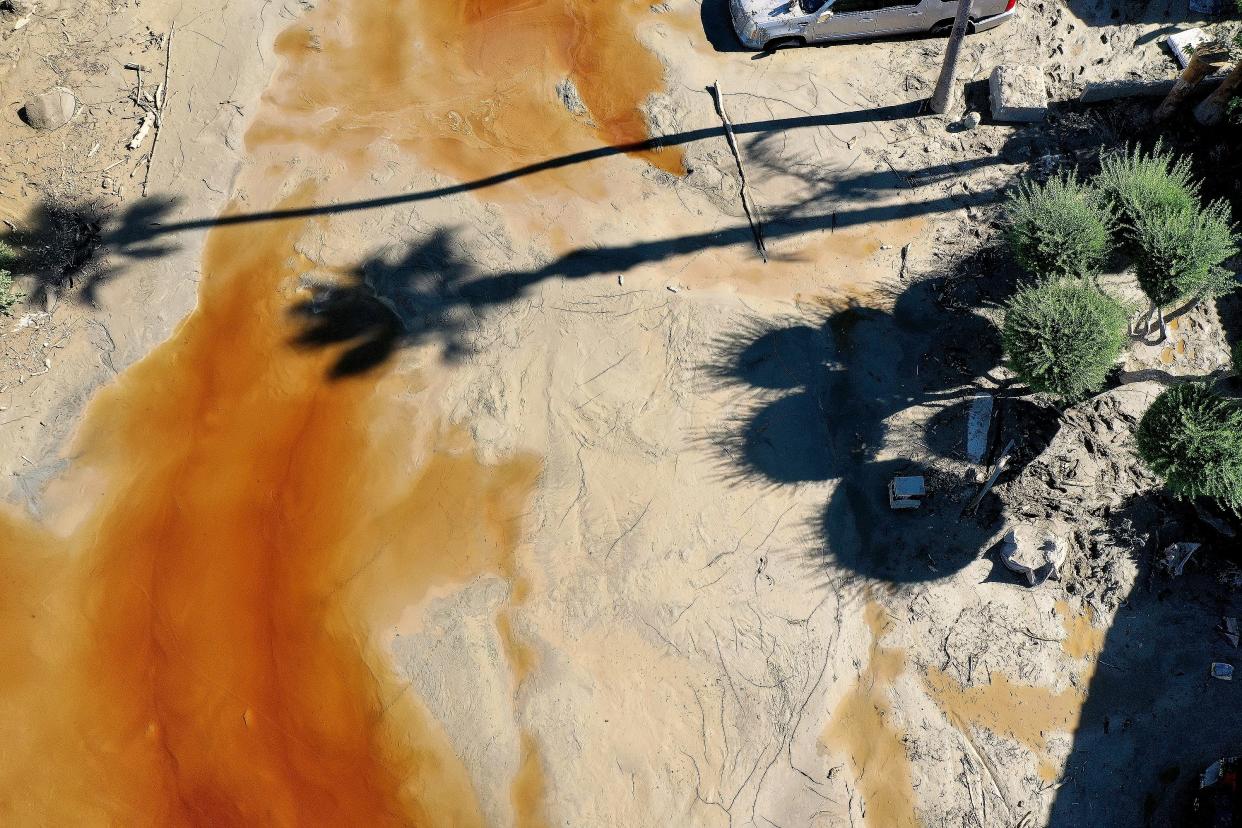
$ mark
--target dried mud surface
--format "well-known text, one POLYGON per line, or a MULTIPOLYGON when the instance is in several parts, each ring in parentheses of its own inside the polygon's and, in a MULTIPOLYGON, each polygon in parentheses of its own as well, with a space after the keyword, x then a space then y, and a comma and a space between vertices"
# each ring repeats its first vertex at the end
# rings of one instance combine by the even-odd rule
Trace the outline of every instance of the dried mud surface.
MULTIPOLYGON (((986 125, 964 134, 917 112, 944 44, 918 39, 792 51, 756 60, 728 46, 720 4, 370 0, 219 4, 46 1, 30 24, 7 35, 6 101, 57 81, 73 85, 84 105, 62 131, 35 135, 13 117, 0 125, 7 149, 0 215, 31 238, 56 230, 89 266, 52 258, 19 275, 32 300, 4 324, 0 422, 5 508, 0 519, 0 715, 9 743, 0 764, 0 817, 5 824, 870 825, 1176 824, 1185 782, 1226 750, 1232 721, 1194 716, 1230 698, 1195 671, 1218 652, 1209 629, 1238 599, 1205 589, 1189 602, 1145 568, 1159 537, 1196 526, 1153 498, 1151 480, 1126 462, 1134 419, 1165 377, 1216 369, 1227 353, 1210 307, 1182 319, 1167 350, 1135 346, 1123 369, 1134 380, 1067 414, 1055 433, 1020 400, 997 428, 1023 434, 1027 455, 977 517, 958 519, 977 475, 957 446, 963 400, 996 385, 992 283, 977 276, 1003 187, 1118 132, 1104 117, 1071 113, 1042 129, 986 125), (1073 537, 1066 576, 1035 591, 1019 587, 988 552, 1007 521, 1057 522, 1073 537), (757 259, 708 84, 721 82, 764 221, 770 262, 757 259), (124 149, 143 109, 128 62, 144 64, 146 88, 169 76, 159 145, 124 149), (926 470, 934 496, 918 514, 892 516, 881 499, 889 476, 926 470), (137 197, 151 152, 150 196, 137 197)), ((968 40, 963 66, 976 82, 1001 58, 1039 63, 1062 99, 1079 83, 1164 65, 1150 38, 1177 10, 1112 17, 1104 4, 1032 5, 1013 24, 968 40)))

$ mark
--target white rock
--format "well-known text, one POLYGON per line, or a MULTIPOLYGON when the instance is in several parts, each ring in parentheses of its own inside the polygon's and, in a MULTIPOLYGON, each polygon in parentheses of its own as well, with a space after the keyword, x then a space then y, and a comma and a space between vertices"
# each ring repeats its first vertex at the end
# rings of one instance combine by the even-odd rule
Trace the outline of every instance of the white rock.
POLYGON ((43 130, 54 130, 64 125, 70 120, 76 111, 77 101, 72 91, 63 87, 55 87, 28 101, 24 108, 26 122, 33 128, 43 130))

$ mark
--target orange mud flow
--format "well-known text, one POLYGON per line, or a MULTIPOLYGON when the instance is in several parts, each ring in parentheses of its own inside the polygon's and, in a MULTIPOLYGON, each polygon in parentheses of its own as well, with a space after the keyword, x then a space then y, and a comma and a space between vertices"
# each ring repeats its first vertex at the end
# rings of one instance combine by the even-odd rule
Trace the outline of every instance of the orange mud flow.
MULTIPOLYGON (((75 440, 70 470, 50 489, 44 525, 11 509, 0 514, 0 728, 0 825, 473 825, 481 822, 478 794, 439 724, 389 666, 378 634, 433 590, 492 573, 513 587, 496 624, 517 686, 537 661, 511 622, 530 588, 517 563, 522 519, 541 468, 539 459, 522 454, 497 465, 482 465, 464 431, 430 427, 377 388, 386 372, 330 382, 326 373, 339 351, 292 349, 288 315, 298 277, 315 266, 294 249, 309 222, 287 220, 215 229, 207 237, 198 307, 169 340, 96 397, 75 440)), ((442 174, 466 179, 575 149, 647 138, 639 104, 662 84, 662 65, 635 40, 635 25, 647 2, 570 0, 440 2, 338 0, 326 3, 279 37, 282 64, 246 142, 268 162, 246 173, 247 210, 307 206, 342 194, 374 164, 372 144, 387 139, 442 174), (284 180, 307 148, 339 171, 313 185, 284 180), (571 78, 590 111, 593 125, 569 114, 554 92, 562 78, 571 78)), ((534 739, 520 728, 514 778, 487 781, 509 795, 519 825, 542 824, 545 781, 534 739)), ((643 155, 646 161, 680 172, 680 155, 664 149, 643 155)))
MULTIPOLYGON (((648 0, 438 0, 345 0, 331 4, 331 15, 314 14, 282 33, 276 49, 291 69, 265 96, 280 106, 280 120, 261 119, 250 132, 247 144, 300 143, 344 157, 358 156, 382 137, 418 157, 431 168, 465 182, 584 149, 646 141, 650 134, 641 108, 648 97, 664 88, 664 68, 658 58, 637 41, 636 27, 651 16, 648 0), (589 114, 573 117, 556 91, 564 80, 573 84, 589 114)), ((681 151, 671 147, 634 153, 649 163, 677 175, 684 173, 681 151)))
POLYGON ((398 459, 411 453, 392 429, 379 442, 368 424, 374 415, 373 381, 326 382, 331 354, 290 354, 277 284, 295 274, 289 252, 300 227, 291 223, 215 231, 208 246, 201 306, 177 334, 93 402, 75 462, 104 471, 107 492, 101 505, 66 538, 56 539, 10 519, 3 531, 7 627, 0 693, 8 738, 0 769, 0 816, 5 824, 239 825, 467 825, 479 823, 475 793, 443 735, 389 671, 373 643, 373 626, 388 621, 402 602, 416 604, 430 587, 490 572, 511 577, 521 515, 540 466, 531 456, 483 467, 460 434, 413 471, 398 459))

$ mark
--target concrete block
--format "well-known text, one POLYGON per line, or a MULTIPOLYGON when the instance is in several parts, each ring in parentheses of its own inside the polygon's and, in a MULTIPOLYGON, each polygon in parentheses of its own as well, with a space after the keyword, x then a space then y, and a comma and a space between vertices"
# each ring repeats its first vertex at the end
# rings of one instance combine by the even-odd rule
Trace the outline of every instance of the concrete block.
POLYGON ((990 78, 990 95, 993 120, 1005 122, 1040 122, 1046 117, 1048 109, 1048 95, 1044 76, 1039 68, 1031 65, 1002 65, 995 68, 990 78))
MULTIPOLYGON (((1085 85, 1080 97, 1080 102, 1086 104, 1095 103, 1129 97, 1162 98, 1166 97, 1176 83, 1176 78, 1166 78, 1153 80, 1135 79, 1089 82, 1085 85)), ((1222 72, 1202 80, 1197 88, 1197 93, 1207 94, 1219 87, 1225 76, 1222 72)))

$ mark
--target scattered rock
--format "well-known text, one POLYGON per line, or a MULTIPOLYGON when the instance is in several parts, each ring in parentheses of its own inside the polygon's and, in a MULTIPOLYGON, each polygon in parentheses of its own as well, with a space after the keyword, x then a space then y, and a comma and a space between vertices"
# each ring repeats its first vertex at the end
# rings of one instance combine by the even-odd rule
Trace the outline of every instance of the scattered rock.
POLYGON ((24 18, 32 14, 35 8, 35 3, 31 0, 0 0, 0 11, 6 12, 15 16, 24 18))
POLYGON ((1226 640, 1235 648, 1239 646, 1240 636, 1238 618, 1227 616, 1222 618, 1218 628, 1226 640))
POLYGON ((23 108, 21 115, 27 124, 33 128, 41 130, 54 130, 66 124, 76 112, 77 101, 72 91, 64 87, 56 87, 28 101, 23 108))
POLYGON ((961 122, 962 128, 967 131, 975 129, 981 122, 981 115, 977 112, 971 111, 965 115, 961 122))
POLYGON ((995 68, 990 79, 990 94, 992 115, 995 120, 1009 122, 1039 122, 1044 120, 1048 111, 1048 95, 1044 76, 1040 69, 1032 65, 1022 64, 1018 65, 1002 65, 995 68))
POLYGON ((556 84, 556 92, 562 103, 571 114, 586 121, 593 123, 590 112, 571 78, 564 78, 556 84))

